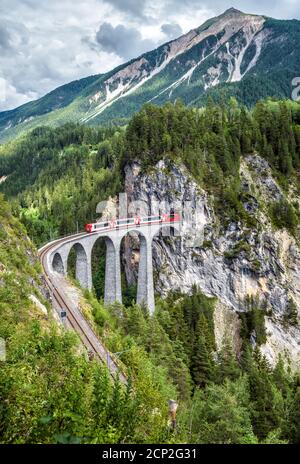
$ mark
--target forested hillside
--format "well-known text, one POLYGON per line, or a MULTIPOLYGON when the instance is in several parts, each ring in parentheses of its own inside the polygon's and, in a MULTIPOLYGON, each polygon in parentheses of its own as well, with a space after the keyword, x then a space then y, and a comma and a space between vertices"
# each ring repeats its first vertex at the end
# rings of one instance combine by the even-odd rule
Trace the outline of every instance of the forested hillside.
MULTIPOLYGON (((47 304, 40 295, 40 270, 32 247, 18 221, 12 218, 6 203, 1 198, 0 272, 1 336, 8 341, 8 359, 1 367, 2 408, 0 412, 0 429, 3 442, 49 442, 72 441, 93 442, 178 442, 217 443, 300 442, 300 381, 298 372, 291 372, 281 359, 273 370, 258 349, 266 338, 263 309, 254 298, 247 302, 246 312, 240 315, 242 348, 238 357, 226 338, 221 349, 217 349, 214 330, 215 299, 206 297, 196 286, 188 296, 175 291, 163 300, 157 297, 156 314, 151 318, 144 309, 132 303, 133 294, 129 287, 124 306, 117 305, 104 309, 101 298, 103 291, 103 265, 96 268, 95 295, 85 294, 91 313, 91 321, 111 352, 123 352, 120 358, 132 380, 132 386, 126 391, 109 381, 106 371, 78 352, 78 341, 71 333, 63 334, 51 321, 51 316, 39 313, 28 298, 34 279, 37 297, 47 304), (167 425, 167 399, 179 399, 178 428, 174 436, 167 425), (250 342, 254 329, 256 334, 256 345, 250 342)), ((12 204, 14 214, 20 218, 34 242, 38 245, 58 236, 73 232, 96 217, 96 203, 122 191, 125 166, 138 158, 145 172, 150 171, 161 158, 185 165, 194 180, 211 195, 214 209, 224 229, 233 221, 239 221, 247 229, 257 228, 256 218, 246 206, 255 200, 242 189, 239 168, 244 156, 257 152, 268 161, 284 193, 282 200, 259 204, 258 208, 270 217, 274 228, 287 228, 298 241, 299 207, 295 199, 299 193, 300 133, 300 105, 295 103, 267 101, 258 103, 251 112, 232 101, 219 107, 210 102, 205 110, 188 109, 180 103, 159 108, 148 104, 132 119, 126 129, 93 129, 78 125, 67 125, 58 129, 38 128, 23 138, 0 147, 0 188, 12 204)), ((298 324, 297 311, 291 302, 287 324, 298 324)), ((245 252, 245 244, 233 252, 237 254, 245 252)), ((100 248, 97 260, 104 252, 100 248)))
POLYGON ((87 221, 95 219, 96 204, 119 191, 120 183, 120 176, 118 168, 119 155, 122 145, 122 134, 108 130, 92 129, 75 125, 66 125, 59 129, 39 128, 31 132, 29 136, 0 148, 1 155, 1 176, 7 177, 1 186, 3 191, 9 198, 22 196, 26 191, 27 198, 21 207, 20 216, 25 223, 30 236, 39 244, 59 235, 63 235, 75 231, 78 222, 81 229, 87 221), (39 191, 40 198, 35 197, 39 191), (28 209, 25 204, 30 205, 28 209))
MULTIPOLYGON (((161 159, 167 157, 184 164, 199 184, 210 192, 215 194, 215 209, 226 213, 224 220, 238 219, 253 221, 243 205, 247 199, 241 187, 239 173, 240 159, 252 153, 258 153, 268 161, 281 186, 287 194, 292 181, 295 188, 299 187, 298 172, 300 161, 300 107, 299 103, 267 101, 258 103, 252 111, 238 105, 232 98, 229 103, 219 106, 210 101, 205 110, 189 109, 180 103, 167 105, 161 108, 149 105, 133 117, 126 129, 99 129, 76 125, 67 125, 57 129, 39 128, 32 131, 28 136, 0 147, 0 190, 13 201, 14 210, 26 226, 30 237, 40 244, 52 238, 76 231, 78 225, 81 230, 86 223, 96 219, 96 203, 120 192, 122 188, 124 166, 135 159, 141 161, 144 169, 149 169, 161 159)), ((278 204, 264 205, 279 228, 288 210, 287 227, 294 231, 298 223, 298 205, 292 201, 278 204)))

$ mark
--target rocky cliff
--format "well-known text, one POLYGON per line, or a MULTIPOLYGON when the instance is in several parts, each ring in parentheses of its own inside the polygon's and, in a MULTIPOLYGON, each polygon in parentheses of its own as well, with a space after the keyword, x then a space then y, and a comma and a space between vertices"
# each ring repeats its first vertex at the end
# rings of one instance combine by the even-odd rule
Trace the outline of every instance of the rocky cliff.
MULTIPOLYGON (((267 213, 268 202, 281 197, 283 193, 273 177, 267 162, 258 155, 252 155, 245 159, 240 165, 240 176, 243 189, 248 192, 248 201, 243 206, 256 218, 258 226, 254 228, 246 227, 238 222, 232 222, 225 226, 221 218, 214 213, 213 199, 208 193, 201 189, 189 175, 185 168, 167 160, 159 162, 152 171, 145 173, 137 163, 129 165, 125 168, 126 177, 125 184, 129 202, 136 201, 142 213, 149 215, 173 208, 181 212, 183 220, 181 236, 157 237, 154 241, 153 249, 155 276, 155 289, 158 294, 164 296, 176 288, 188 294, 195 283, 207 296, 218 297, 215 313, 215 327, 216 339, 219 347, 225 334, 231 337, 237 350, 240 346, 239 333, 240 320, 238 314, 247 310, 247 301, 251 296, 264 311, 267 340, 260 348, 273 366, 280 353, 284 357, 290 357, 294 366, 300 362, 300 327, 286 322, 286 316, 292 303, 297 308, 299 317, 300 297, 300 249, 296 240, 285 230, 275 231, 267 213)), ((137 237, 133 236, 126 241, 125 252, 123 257, 128 282, 133 283, 136 279, 139 246, 137 237)), ((256 344, 256 333, 252 337, 252 343, 256 344)))

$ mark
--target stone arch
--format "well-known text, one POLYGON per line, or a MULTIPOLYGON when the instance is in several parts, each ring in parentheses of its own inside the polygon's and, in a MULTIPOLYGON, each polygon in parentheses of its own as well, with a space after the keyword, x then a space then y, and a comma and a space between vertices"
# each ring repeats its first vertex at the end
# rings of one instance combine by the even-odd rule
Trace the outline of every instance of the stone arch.
POLYGON ((54 271, 59 273, 61 274, 65 274, 66 270, 65 271, 63 260, 60 254, 61 253, 56 252, 53 257, 52 263, 52 267, 54 271))
POLYGON ((152 254, 152 238, 150 229, 144 229, 137 227, 126 231, 122 235, 122 240, 132 233, 132 232, 136 233, 139 237, 140 252, 138 268, 138 276, 137 289, 136 302, 141 305, 144 304, 147 306, 150 313, 153 313, 154 309, 154 298, 153 277, 152 254))
POLYGON ((106 247, 107 249, 106 241, 106 237, 101 234, 97 236, 90 242, 91 252, 90 251, 91 259, 91 268, 92 284, 98 299, 103 299, 105 292, 105 279, 106 257, 106 247))
POLYGON ((87 253, 84 247, 81 243, 78 242, 73 244, 69 251, 68 256, 70 255, 71 251, 71 250, 75 250, 76 255, 75 272, 75 276, 78 281, 83 288, 90 288, 89 275, 89 265, 87 253))
POLYGON ((104 239, 106 248, 105 268, 104 301, 106 305, 113 303, 117 301, 122 303, 121 280, 120 257, 120 244, 121 240, 118 236, 114 237, 106 235, 100 235, 94 242, 92 246, 91 252, 92 254, 96 244, 100 239, 104 239))

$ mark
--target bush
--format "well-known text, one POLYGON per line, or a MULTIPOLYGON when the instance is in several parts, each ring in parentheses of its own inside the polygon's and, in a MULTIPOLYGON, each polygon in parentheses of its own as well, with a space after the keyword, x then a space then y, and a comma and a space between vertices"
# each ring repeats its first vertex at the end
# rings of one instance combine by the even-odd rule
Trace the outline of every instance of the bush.
POLYGON ((297 213, 291 204, 285 199, 281 199, 280 201, 273 203, 270 207, 270 216, 273 224, 276 228, 281 229, 286 229, 294 235, 297 227, 299 223, 299 218, 297 213))

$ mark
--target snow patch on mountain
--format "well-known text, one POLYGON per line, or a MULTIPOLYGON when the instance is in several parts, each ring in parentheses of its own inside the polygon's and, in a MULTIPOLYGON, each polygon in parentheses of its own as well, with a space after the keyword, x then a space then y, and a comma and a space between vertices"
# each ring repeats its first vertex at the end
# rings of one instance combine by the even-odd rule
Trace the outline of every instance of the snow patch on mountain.
POLYGON ((264 21, 258 20, 243 27, 243 36, 241 40, 238 36, 234 42, 233 51, 230 50, 229 44, 227 44, 227 51, 233 63, 233 70, 231 75, 230 82, 239 82, 244 76, 256 63, 261 51, 262 40, 263 36, 261 36, 261 40, 255 41, 254 39, 256 35, 261 29, 263 25, 264 21), (249 47, 253 42, 256 46, 256 52, 255 56, 244 73, 241 72, 241 67, 245 54, 249 47))
POLYGON ((256 36, 253 41, 256 47, 256 50, 255 55, 252 59, 243 75, 243 77, 255 66, 258 60, 261 53, 262 47, 264 42, 267 38, 270 33, 270 31, 266 30, 261 30, 256 36))
POLYGON ((169 91, 169 98, 171 97, 173 90, 186 81, 187 81, 188 85, 190 84, 190 80, 192 75, 194 71, 198 65, 198 62, 197 64, 193 66, 182 76, 176 81, 161 91, 147 102, 149 103, 153 101, 163 94, 169 91))

